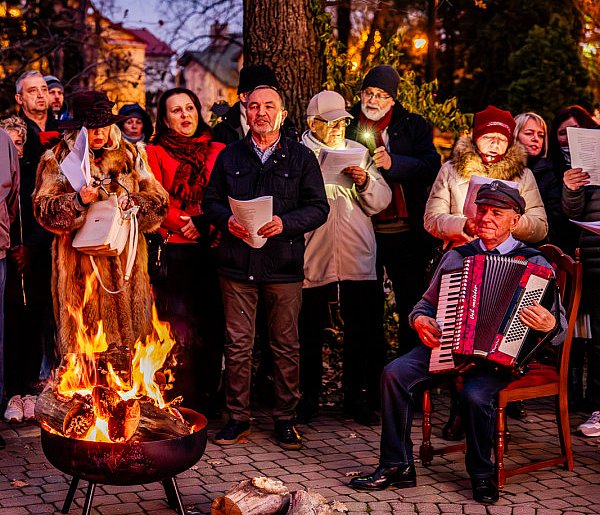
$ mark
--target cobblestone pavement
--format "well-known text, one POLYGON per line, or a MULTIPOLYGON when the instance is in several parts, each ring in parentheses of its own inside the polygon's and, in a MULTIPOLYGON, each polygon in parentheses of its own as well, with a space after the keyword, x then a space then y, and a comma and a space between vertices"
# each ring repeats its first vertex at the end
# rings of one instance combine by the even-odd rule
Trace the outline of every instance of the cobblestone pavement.
MULTIPOLYGON (((300 451, 284 451, 277 446, 271 434, 271 424, 265 412, 258 415, 248 442, 222 448, 209 442, 204 456, 194 467, 178 476, 178 484, 189 515, 209 514, 212 500, 243 479, 263 475, 282 480, 291 491, 300 488, 312 488, 330 500, 336 499, 344 503, 351 514, 367 513, 382 514, 426 513, 511 514, 517 515, 575 513, 600 513, 600 438, 584 438, 574 434, 575 469, 572 473, 557 467, 511 478, 496 505, 487 508, 471 500, 470 484, 464 469, 464 456, 460 454, 437 457, 428 469, 417 463, 418 484, 415 488, 368 493, 354 491, 346 486, 352 473, 370 471, 377 462, 379 441, 379 428, 368 428, 344 419, 335 411, 321 413, 310 425, 299 426, 305 445, 300 451)), ((39 428, 32 424, 8 424, 0 422, 0 432, 7 442, 7 449, 0 452, 0 515, 60 513, 70 479, 51 466, 41 450, 39 428)), ((164 492, 159 482, 145 485, 127 487, 97 486, 92 514, 173 514, 164 500, 164 492)), ((541 455, 558 445, 550 404, 528 402, 528 417, 523 421, 508 421, 513 435, 507 462, 522 459, 524 455, 541 455)), ((80 486, 70 511, 71 515, 81 513, 84 499, 84 489, 80 486)), ((441 441, 438 435, 446 412, 434 413, 434 444, 441 441)), ((420 418, 417 414, 413 436, 416 447, 420 442, 420 418)), ((573 431, 586 415, 576 412, 571 419, 573 431)), ((209 423, 209 438, 220 427, 220 421, 209 423)))

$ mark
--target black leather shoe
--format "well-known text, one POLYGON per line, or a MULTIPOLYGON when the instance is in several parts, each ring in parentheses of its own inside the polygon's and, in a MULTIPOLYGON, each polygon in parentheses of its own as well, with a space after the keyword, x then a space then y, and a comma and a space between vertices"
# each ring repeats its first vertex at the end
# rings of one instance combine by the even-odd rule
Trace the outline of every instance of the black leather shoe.
POLYGON ((477 502, 487 504, 493 504, 497 502, 499 498, 499 494, 497 485, 494 479, 490 478, 481 478, 472 480, 473 499, 477 502))
POLYGON ((249 421, 242 421, 230 419, 227 423, 217 434, 213 440, 215 444, 222 445, 231 445, 237 443, 241 438, 250 434, 250 425, 249 421))
POLYGON ((527 411, 523 401, 516 401, 514 402, 508 403, 506 408, 506 412, 509 417, 514 419, 519 420, 525 419, 527 415, 527 411))
POLYGON ((279 420, 275 421, 274 432, 279 445, 284 449, 291 450, 299 450, 302 446, 302 440, 299 434, 293 424, 290 420, 279 420))
POLYGON ((404 466, 384 468, 380 466, 372 473, 365 476, 352 478, 349 484, 350 487, 358 490, 383 490, 390 486, 395 486, 399 488, 408 488, 416 486, 416 473, 414 465, 404 465, 404 466))

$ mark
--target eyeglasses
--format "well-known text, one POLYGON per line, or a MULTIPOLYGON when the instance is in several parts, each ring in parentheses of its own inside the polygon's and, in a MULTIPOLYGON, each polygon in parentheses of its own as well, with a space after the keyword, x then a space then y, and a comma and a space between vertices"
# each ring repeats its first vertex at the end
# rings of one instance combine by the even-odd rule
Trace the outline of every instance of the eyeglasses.
POLYGON ((361 93, 365 98, 369 100, 373 99, 377 101, 384 101, 388 100, 392 98, 390 95, 378 93, 368 92, 366 90, 361 92, 361 93))
POLYGON ((350 125, 351 120, 347 118, 337 119, 339 120, 328 121, 321 118, 315 117, 315 120, 317 120, 325 124, 330 128, 342 127, 346 127, 350 125))

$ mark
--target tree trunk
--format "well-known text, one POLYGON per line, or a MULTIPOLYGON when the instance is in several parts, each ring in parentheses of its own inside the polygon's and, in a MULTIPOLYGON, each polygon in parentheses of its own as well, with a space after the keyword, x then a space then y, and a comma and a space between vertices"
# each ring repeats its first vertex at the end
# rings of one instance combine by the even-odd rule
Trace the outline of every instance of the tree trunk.
POLYGON ((264 477, 260 477, 249 480, 244 480, 227 492, 224 496, 216 498, 213 502, 211 509, 211 515, 275 515, 286 513, 289 503, 289 492, 282 482, 264 477))
POLYGON ((311 97, 322 89, 325 77, 325 66, 319 35, 315 29, 309 2, 302 0, 244 0, 244 65, 267 64, 273 69, 281 87, 284 104, 288 112, 288 116, 301 133, 305 124, 306 108, 311 97))

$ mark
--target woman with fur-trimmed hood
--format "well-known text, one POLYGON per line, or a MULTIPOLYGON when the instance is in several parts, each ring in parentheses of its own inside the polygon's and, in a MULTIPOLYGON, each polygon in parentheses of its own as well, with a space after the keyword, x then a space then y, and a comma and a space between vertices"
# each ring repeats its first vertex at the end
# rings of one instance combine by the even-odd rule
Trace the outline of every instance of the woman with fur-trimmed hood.
MULTIPOLYGON (((143 233, 156 231, 167 214, 169 195, 149 171, 143 151, 123 139, 116 123, 125 117, 112 114, 112 104, 104 93, 91 91, 77 94, 72 98, 73 120, 60 124, 66 130, 63 141, 43 155, 38 169, 33 201, 35 216, 41 225, 55 234, 52 248, 53 270, 52 285, 60 356, 76 351, 75 338, 77 322, 69 311, 69 307, 78 309, 82 306, 87 277, 94 274, 89 256, 73 248, 72 243, 77 230, 85 223, 87 209, 93 202, 106 199, 106 192, 117 193, 121 207, 126 208, 130 201, 121 185, 129 191, 131 202, 138 206, 139 235, 137 253, 130 279, 123 291, 116 294, 107 293, 94 279, 91 301, 86 304, 83 315, 89 331, 96 331, 97 322, 102 321, 109 345, 128 346, 133 352, 133 345, 138 338, 143 338, 152 331, 151 318, 152 299, 147 268, 147 250, 143 233), (82 126, 87 128, 89 137, 91 176, 95 181, 103 179, 101 188, 93 182, 76 193, 59 167, 72 148, 82 126)), ((118 257, 95 257, 101 279, 106 289, 114 291, 119 290, 123 284, 127 253, 127 249, 118 257)))
POLYGON ((514 238, 527 243, 537 243, 545 238, 548 230, 546 215, 542 199, 533 174, 526 166, 527 154, 523 146, 514 140, 515 121, 509 112, 489 106, 483 111, 475 114, 472 137, 463 137, 456 143, 451 160, 442 166, 432 187, 426 206, 424 218, 424 226, 432 235, 444 241, 444 246, 457 246, 475 240, 474 220, 466 217, 463 213, 463 207, 472 175, 517 182, 518 188, 526 203, 525 211, 513 233, 514 238))

